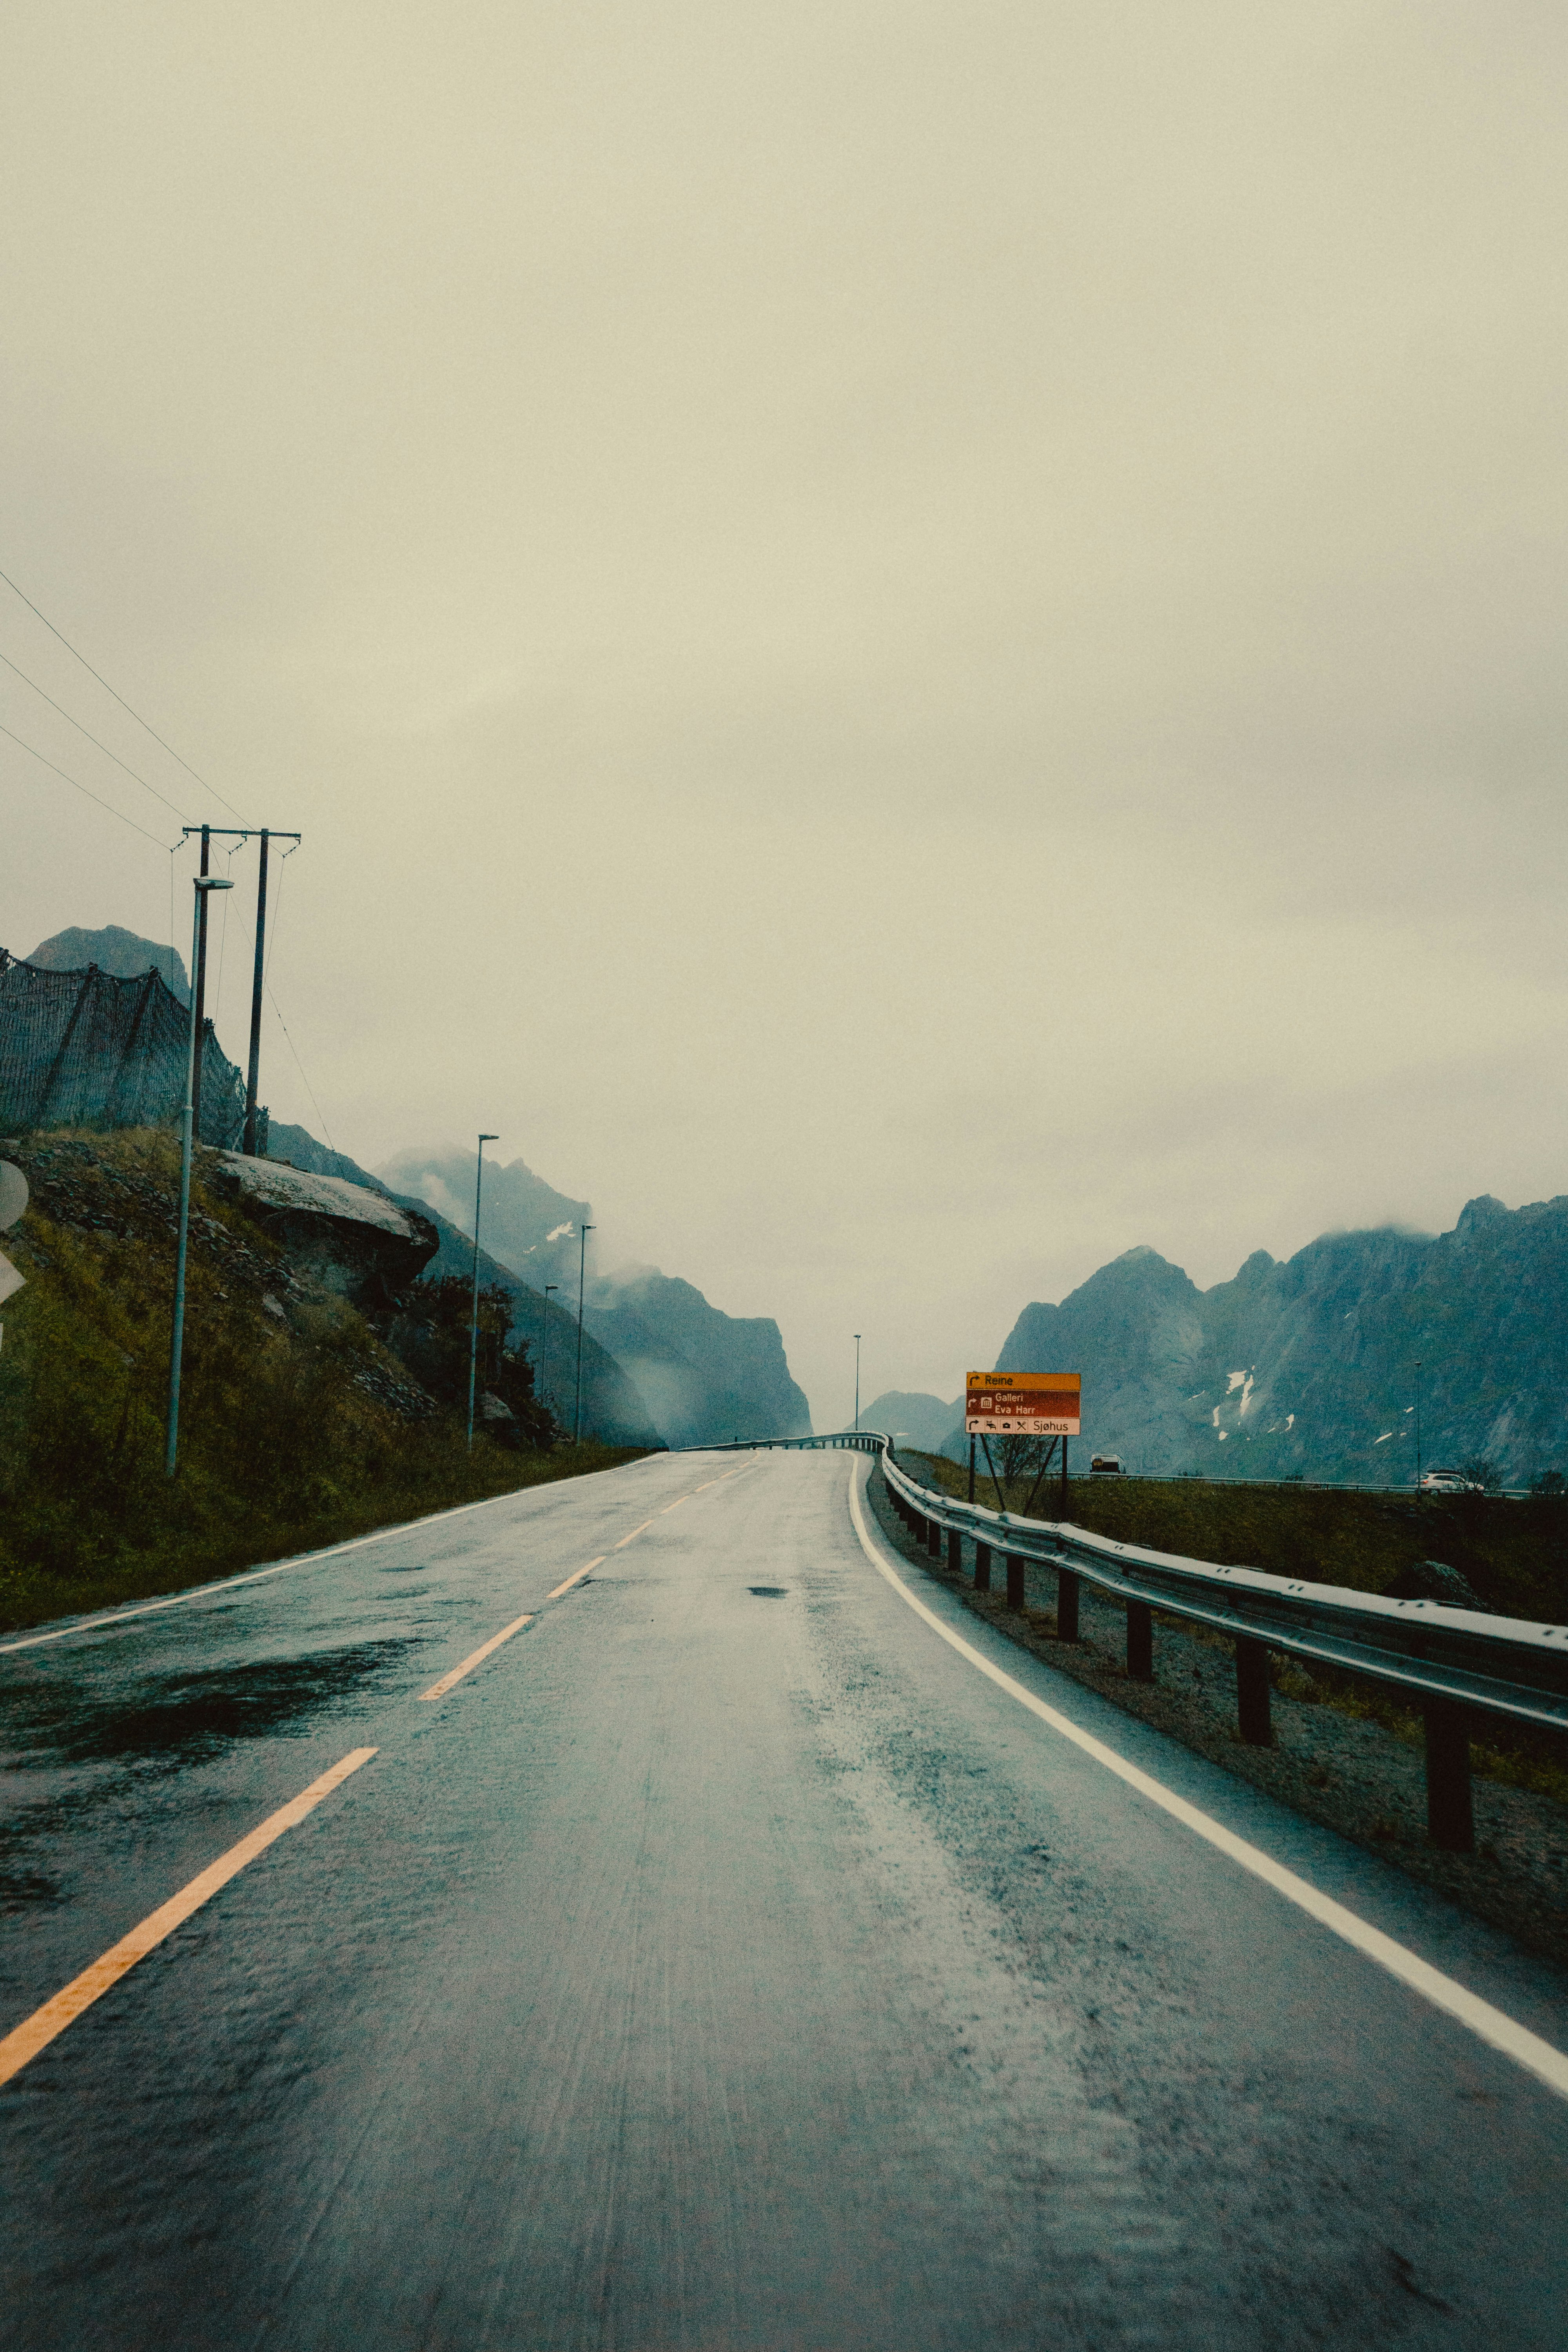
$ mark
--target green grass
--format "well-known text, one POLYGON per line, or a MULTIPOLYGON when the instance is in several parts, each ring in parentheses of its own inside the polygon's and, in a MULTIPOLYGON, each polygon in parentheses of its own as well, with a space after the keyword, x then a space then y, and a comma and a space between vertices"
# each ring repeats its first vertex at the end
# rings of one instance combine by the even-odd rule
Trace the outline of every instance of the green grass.
MULTIPOLYGON (((142 1218, 146 1230, 132 1235, 77 1231, 30 1208, 8 1245, 27 1286, 5 1303, 0 1363, 0 1623, 14 1627, 169 1591, 458 1504, 634 1460, 635 1452, 590 1446, 522 1454, 478 1435, 470 1455, 462 1427, 450 1413, 411 1423, 363 1391, 355 1375, 400 1369, 353 1307, 323 1293, 279 1319, 263 1308, 264 1283, 238 1284, 213 1252, 192 1249, 178 1476, 165 1477, 163 1453, 174 1253, 167 1231, 113 1186, 116 1176, 151 1182, 173 1204, 178 1154, 171 1138, 149 1130, 91 1137, 80 1184, 88 1202, 142 1218)), ((280 1274, 284 1261, 235 1202, 197 1184, 192 1204, 280 1274)))
MULTIPOLYGON (((1373 1592, 1384 1591, 1402 1570, 1422 1559, 1437 1559, 1463 1572, 1487 1607, 1506 1615, 1568 1623, 1568 1503, 1559 1498, 1509 1499, 1487 1495, 1417 1496, 1177 1480, 1069 1478, 1067 1518, 1098 1534, 1182 1556, 1373 1592)), ((962 1496, 967 1490, 967 1472, 943 1457, 909 1456, 942 1490, 962 1496)), ((1058 1486, 1048 1476, 1035 1505, 1035 1517, 1058 1517, 1058 1486)), ((1008 1509, 1023 1510, 1030 1481, 1004 1484, 1008 1509)), ((990 1507, 996 1500, 989 1480, 981 1475, 975 1498, 990 1507)))

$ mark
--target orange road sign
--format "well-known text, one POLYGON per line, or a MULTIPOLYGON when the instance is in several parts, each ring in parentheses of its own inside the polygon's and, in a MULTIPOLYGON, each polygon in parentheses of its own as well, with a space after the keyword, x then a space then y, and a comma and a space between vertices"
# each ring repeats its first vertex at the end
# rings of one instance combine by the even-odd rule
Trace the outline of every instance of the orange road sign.
POLYGON ((1081 1375, 1074 1373, 1055 1375, 972 1371, 966 1376, 965 1433, 984 1435, 1080 1436, 1081 1375))

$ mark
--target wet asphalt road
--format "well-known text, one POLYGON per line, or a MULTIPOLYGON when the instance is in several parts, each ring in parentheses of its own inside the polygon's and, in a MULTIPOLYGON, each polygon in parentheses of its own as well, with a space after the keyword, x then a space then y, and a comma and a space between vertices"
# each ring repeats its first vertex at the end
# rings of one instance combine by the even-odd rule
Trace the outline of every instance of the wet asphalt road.
MULTIPOLYGON (((669 1456, 491 1505, 97 1633, 0 1654, 6 1729, 2 2033, 351 1748, 378 1752, 0 2090, 5 2339, 12 2347, 229 2347, 904 2352, 961 2347, 1563 2346, 1568 2105, 1044 1727, 948 1647, 876 1573, 847 1507, 858 1455, 669 1456), (434 1704, 417 1695, 525 1609, 536 1619, 434 1704), (547 1592, 596 1554, 605 1563, 556 1601, 547 1592)), ((1482 1929, 1012 1650, 903 1562, 929 1606, 1063 1713, 1554 2042, 1568 2037, 1563 1983, 1482 1929)))

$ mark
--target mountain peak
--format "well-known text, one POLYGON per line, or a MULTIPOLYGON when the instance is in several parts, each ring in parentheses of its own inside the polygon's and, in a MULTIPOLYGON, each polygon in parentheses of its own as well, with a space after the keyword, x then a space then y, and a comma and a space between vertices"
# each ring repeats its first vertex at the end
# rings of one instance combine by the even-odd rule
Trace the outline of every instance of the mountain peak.
POLYGON ((153 942, 121 926, 112 924, 93 929, 71 926, 40 943, 24 961, 39 969, 60 971, 83 971, 93 965, 114 978, 135 978, 152 969, 158 972, 180 1004, 189 1004, 189 989, 184 960, 172 946, 153 942))

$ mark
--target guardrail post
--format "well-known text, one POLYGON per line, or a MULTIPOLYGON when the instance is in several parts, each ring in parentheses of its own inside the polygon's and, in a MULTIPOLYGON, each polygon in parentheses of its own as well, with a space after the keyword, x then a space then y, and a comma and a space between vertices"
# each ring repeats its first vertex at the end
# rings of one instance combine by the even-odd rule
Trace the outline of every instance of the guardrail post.
POLYGON ((1264 1747, 1271 1745, 1270 1691, 1268 1648, 1259 1641, 1239 1636, 1235 1643, 1238 1720, 1241 1738, 1246 1743, 1264 1747))
POLYGON ((1076 1643, 1080 1640, 1079 1624, 1080 1581, 1077 1572, 1058 1564, 1057 1620, 1058 1639, 1076 1643))
POLYGON ((989 1592, 991 1584, 991 1547, 976 1538, 974 1549, 973 1589, 978 1591, 989 1592))
POLYGON ((933 1558, 940 1558, 942 1548, 942 1530, 939 1523, 934 1519, 930 1519, 927 1524, 926 1548, 929 1555, 933 1558))
POLYGON ((958 1528, 949 1529, 947 1543, 947 1565, 950 1571, 956 1575, 961 1574, 963 1566, 962 1547, 962 1534, 958 1528))
POLYGON ((1149 1603, 1130 1600, 1126 1605, 1126 1664, 1129 1678, 1147 1682, 1153 1681, 1152 1608, 1149 1603))
POLYGON ((1465 1707, 1452 1700, 1430 1699, 1425 1706, 1428 1835, 1433 1844, 1447 1852, 1472 1853, 1475 1845, 1468 1727, 1465 1707))
POLYGON ((1006 1555, 1006 1605, 1009 1611, 1016 1613, 1021 1612, 1025 1606, 1026 1562, 1021 1556, 1006 1555))

